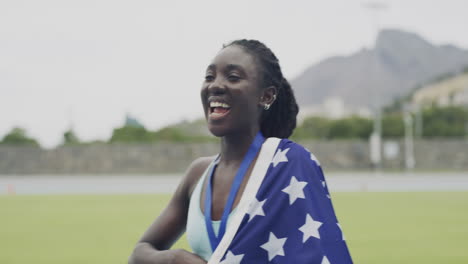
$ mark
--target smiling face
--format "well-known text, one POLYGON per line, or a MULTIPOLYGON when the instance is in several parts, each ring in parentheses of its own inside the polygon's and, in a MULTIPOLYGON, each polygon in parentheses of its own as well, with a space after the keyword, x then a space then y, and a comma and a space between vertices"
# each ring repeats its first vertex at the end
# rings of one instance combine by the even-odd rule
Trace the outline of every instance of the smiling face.
POLYGON ((261 112, 261 104, 262 90, 259 86, 261 77, 253 57, 241 48, 235 45, 226 47, 219 52, 207 69, 201 92, 201 97, 206 119, 211 133, 219 137, 236 133, 247 133, 259 130, 259 120, 261 112))

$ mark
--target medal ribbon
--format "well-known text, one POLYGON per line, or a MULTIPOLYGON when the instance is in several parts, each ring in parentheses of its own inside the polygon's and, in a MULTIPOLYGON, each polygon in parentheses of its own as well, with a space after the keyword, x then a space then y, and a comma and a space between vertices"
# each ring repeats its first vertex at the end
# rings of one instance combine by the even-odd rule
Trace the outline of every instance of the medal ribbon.
POLYGON ((206 226, 212 250, 214 252, 223 237, 226 230, 227 221, 233 205, 236 196, 242 182, 247 171, 260 149, 264 141, 264 138, 260 131, 259 131, 250 146, 236 174, 227 200, 224 208, 218 233, 216 237, 213 227, 211 218, 212 206, 212 180, 215 168, 217 165, 219 159, 219 155, 210 169, 208 176, 208 183, 204 205, 205 212, 204 213, 206 226))

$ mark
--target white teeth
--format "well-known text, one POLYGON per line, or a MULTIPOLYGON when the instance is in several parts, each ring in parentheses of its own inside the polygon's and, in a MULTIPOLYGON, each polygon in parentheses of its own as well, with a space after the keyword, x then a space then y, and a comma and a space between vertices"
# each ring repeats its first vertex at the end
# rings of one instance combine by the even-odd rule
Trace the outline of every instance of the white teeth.
POLYGON ((228 108, 231 106, 227 104, 226 103, 216 102, 215 102, 210 102, 210 107, 217 107, 228 108))

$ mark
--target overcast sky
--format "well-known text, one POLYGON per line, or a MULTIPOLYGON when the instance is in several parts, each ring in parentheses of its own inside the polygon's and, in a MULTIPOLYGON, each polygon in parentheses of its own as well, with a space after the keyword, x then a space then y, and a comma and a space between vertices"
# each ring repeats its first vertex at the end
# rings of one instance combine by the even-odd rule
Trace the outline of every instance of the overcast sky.
POLYGON ((388 6, 375 16, 362 5, 367 1, 300 1, 270 0, 202 1, 153 1, 80 0, 74 1, 0 0, 0 139, 15 126, 22 126, 45 147, 53 147, 61 142, 63 133, 72 123, 76 133, 82 140, 109 139, 113 129, 122 125, 127 111, 151 130, 185 119, 192 119, 203 116, 199 95, 205 68, 224 42, 239 38, 254 38, 265 42, 279 57, 285 76, 294 78, 309 66, 329 56, 350 54, 364 47, 372 47, 377 28, 397 28, 417 33, 436 45, 449 43, 468 49, 468 0, 421 0, 381 1, 388 6))

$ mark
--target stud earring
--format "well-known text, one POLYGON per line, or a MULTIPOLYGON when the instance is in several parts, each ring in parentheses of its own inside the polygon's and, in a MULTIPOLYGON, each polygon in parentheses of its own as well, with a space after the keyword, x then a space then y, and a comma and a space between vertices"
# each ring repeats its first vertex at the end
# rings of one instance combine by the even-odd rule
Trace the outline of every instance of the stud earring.
POLYGON ((270 104, 265 104, 264 107, 265 110, 269 110, 270 106, 270 104))

